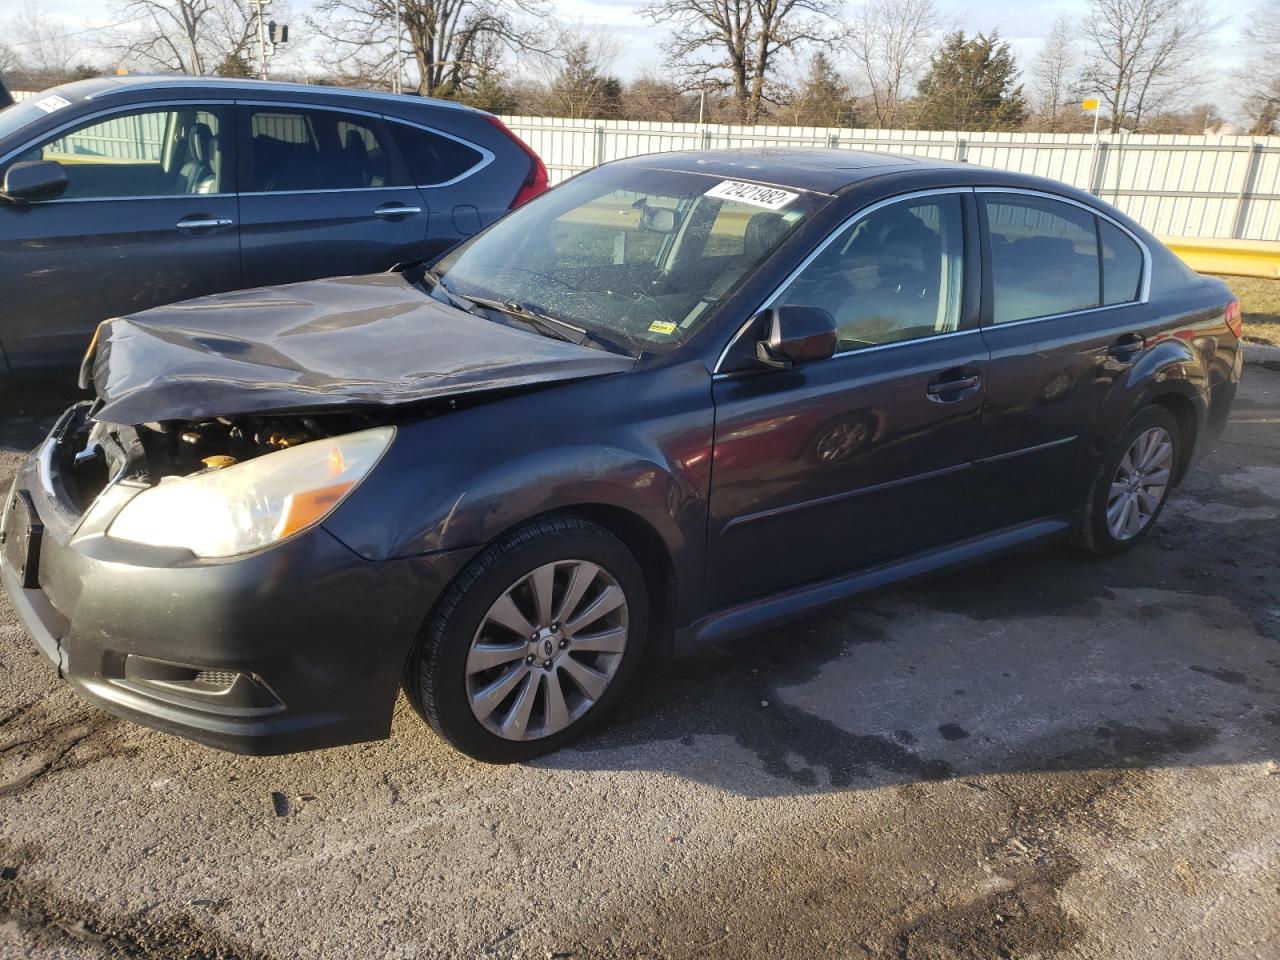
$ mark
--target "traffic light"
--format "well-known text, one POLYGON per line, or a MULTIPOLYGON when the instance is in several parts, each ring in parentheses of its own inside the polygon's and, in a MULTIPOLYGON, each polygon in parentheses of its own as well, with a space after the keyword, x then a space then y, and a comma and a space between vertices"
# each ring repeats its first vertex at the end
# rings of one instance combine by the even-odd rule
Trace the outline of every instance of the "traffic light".
POLYGON ((289 28, 287 24, 279 24, 273 20, 268 22, 267 27, 268 41, 272 44, 288 42, 289 36, 289 28))

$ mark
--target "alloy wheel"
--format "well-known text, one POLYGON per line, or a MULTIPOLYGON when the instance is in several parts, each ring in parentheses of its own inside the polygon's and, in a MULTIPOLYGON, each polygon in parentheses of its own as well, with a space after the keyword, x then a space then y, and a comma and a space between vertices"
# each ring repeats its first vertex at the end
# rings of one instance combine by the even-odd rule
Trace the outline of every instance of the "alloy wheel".
POLYGON ((1148 526, 1166 495, 1171 476, 1174 447, 1170 434, 1164 427, 1152 427, 1139 435, 1121 460, 1109 489, 1106 517, 1109 533, 1116 541, 1127 541, 1137 536, 1148 526))
POLYGON ((516 581, 491 605, 474 636, 465 665, 467 692, 472 713, 490 732, 512 741, 541 739, 563 730, 593 707, 606 692, 623 659, 629 635, 627 599, 620 585, 606 569, 589 561, 572 559, 543 564, 516 581))

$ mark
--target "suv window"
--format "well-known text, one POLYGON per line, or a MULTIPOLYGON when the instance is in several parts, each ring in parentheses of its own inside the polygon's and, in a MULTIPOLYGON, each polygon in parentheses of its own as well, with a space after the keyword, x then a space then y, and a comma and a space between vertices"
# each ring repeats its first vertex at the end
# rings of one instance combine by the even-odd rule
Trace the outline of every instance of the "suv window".
POLYGON ((99 199, 201 194, 231 192, 231 174, 224 145, 225 124, 222 107, 190 107, 171 109, 148 108, 96 119, 73 129, 21 154, 16 161, 45 160, 59 162, 66 171, 69 185, 62 197, 72 199, 99 199))
POLYGON ((446 136, 417 127, 391 121, 390 126, 413 184, 423 186, 438 185, 457 179, 482 162, 484 155, 472 146, 446 136))
POLYGON ((1099 237, 1101 244, 1103 280, 1103 305, 1123 304, 1139 299, 1139 288, 1143 266, 1143 254, 1137 243, 1127 234, 1109 221, 1099 218, 1099 237))
POLYGON ((1096 219, 1092 214, 1074 206, 1049 199, 1026 197, 983 197, 989 228, 993 282, 993 321, 997 324, 1099 307, 1101 286, 1096 219))
POLYGON ((366 188, 391 185, 391 156, 383 123, 377 118, 336 111, 267 107, 250 108, 248 126, 248 173, 246 191, 252 192, 299 191, 366 188))
POLYGON ((874 211, 841 231, 782 291, 774 303, 814 306, 827 310, 836 321, 839 350, 922 338, 957 330, 961 319, 964 270, 963 204, 959 195, 949 194, 896 203, 874 211))

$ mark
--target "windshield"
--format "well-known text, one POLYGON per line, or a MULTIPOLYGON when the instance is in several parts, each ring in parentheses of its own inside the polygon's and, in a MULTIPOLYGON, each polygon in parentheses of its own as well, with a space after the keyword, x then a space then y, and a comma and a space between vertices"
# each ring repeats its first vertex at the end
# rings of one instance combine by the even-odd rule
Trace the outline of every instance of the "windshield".
POLYGON ((625 168, 597 170, 564 183, 445 256, 434 268, 452 294, 517 304, 578 326, 604 340, 624 341, 646 350, 665 350, 688 338, 723 299, 827 198, 819 195, 691 173, 625 168))
POLYGON ((71 98, 59 95, 58 89, 54 88, 36 96, 15 103, 0 110, 0 141, 20 131, 31 123, 45 118, 51 113, 71 104, 71 98))

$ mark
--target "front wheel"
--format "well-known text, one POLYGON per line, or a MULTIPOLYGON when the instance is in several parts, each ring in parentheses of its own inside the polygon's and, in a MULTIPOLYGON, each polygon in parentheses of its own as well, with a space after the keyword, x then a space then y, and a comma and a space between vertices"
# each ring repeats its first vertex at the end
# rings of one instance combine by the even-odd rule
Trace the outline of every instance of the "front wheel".
POLYGON ((406 691, 415 707, 435 731, 462 752, 485 762, 517 762, 553 751, 579 738, 609 711, 636 669, 646 637, 648 600, 643 574, 627 548, 607 530, 582 520, 568 517, 539 521, 519 529, 485 550, 449 589, 415 649, 406 672, 406 691))
POLYGON ((1107 556, 1116 555, 1132 548, 1150 532, 1166 502, 1179 461, 1181 440, 1177 420, 1163 408, 1152 406, 1143 409, 1134 416, 1104 459, 1077 518, 1075 537, 1077 544, 1090 552, 1107 556))

